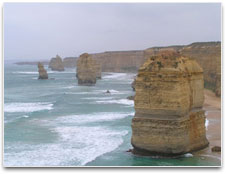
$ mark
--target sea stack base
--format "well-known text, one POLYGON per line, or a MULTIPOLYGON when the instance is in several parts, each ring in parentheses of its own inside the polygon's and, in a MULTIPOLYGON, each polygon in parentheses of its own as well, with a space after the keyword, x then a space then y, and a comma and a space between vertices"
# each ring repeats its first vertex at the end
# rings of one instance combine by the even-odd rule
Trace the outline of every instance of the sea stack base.
POLYGON ((205 117, 203 109, 198 111, 193 111, 186 117, 179 119, 175 120, 169 119, 164 120, 154 118, 136 117, 133 118, 132 123, 133 136, 131 142, 134 148, 133 152, 136 154, 151 156, 176 156, 190 152, 194 152, 195 151, 200 150, 208 146, 209 143, 206 138, 205 129, 205 117))

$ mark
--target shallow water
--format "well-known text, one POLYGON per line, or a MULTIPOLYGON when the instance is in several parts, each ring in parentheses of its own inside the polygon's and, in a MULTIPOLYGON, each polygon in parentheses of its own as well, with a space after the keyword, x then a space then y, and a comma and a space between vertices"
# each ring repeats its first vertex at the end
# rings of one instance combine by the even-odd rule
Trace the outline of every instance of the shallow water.
POLYGON ((48 70, 49 78, 55 78, 48 80, 37 80, 38 76, 37 67, 32 65, 23 65, 5 64, 4 90, 4 166, 110 166, 197 166, 202 165, 206 166, 213 165, 219 165, 219 160, 208 157, 202 158, 193 156, 189 154, 177 159, 163 159, 135 156, 125 151, 132 148, 130 143, 131 135, 131 120, 134 114, 133 101, 125 99, 127 96, 134 95, 130 85, 132 82, 135 74, 115 73, 103 73, 103 78, 97 81, 96 85, 91 87, 79 86, 78 87, 74 69, 68 69, 63 72, 55 72, 48 70), (106 94, 106 90, 110 90, 111 94, 106 94))

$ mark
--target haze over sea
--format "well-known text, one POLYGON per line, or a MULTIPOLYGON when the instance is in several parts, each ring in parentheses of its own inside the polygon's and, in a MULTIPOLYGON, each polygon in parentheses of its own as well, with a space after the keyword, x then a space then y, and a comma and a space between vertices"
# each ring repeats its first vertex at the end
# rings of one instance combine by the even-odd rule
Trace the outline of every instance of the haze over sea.
POLYGON ((102 79, 97 81, 97 85, 90 87, 77 85, 77 80, 75 76, 75 69, 67 69, 63 72, 54 72, 45 67, 48 71, 50 80, 38 80, 37 66, 31 65, 18 65, 5 62, 4 73, 4 165, 7 166, 166 166, 217 165, 219 161, 216 159, 206 157, 202 158, 187 154, 179 158, 173 159, 165 159, 136 156, 126 151, 132 147, 130 143, 131 135, 131 120, 134 114, 134 102, 125 98, 134 94, 130 85, 135 75, 130 73, 102 73, 102 79), (105 93, 108 89, 111 93, 109 94, 105 93))

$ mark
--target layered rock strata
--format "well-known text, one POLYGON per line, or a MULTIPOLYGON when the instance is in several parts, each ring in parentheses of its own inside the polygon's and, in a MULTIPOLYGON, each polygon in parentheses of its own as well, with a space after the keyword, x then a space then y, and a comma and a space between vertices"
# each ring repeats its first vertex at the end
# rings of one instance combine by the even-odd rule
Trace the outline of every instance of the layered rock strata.
POLYGON ((64 65, 62 59, 59 55, 56 55, 56 57, 51 59, 50 63, 49 64, 49 68, 51 68, 51 70, 56 71, 64 71, 64 65))
POLYGON ((182 56, 177 52, 170 50, 159 52, 149 58, 140 68, 137 76, 135 85, 136 93, 134 101, 135 105, 135 116, 132 121, 132 138, 131 142, 134 148, 134 152, 138 152, 152 155, 155 154, 166 156, 178 155, 201 149, 207 146, 208 142, 206 138, 205 125, 205 119, 204 110, 202 110, 204 99, 204 92, 203 71, 196 61, 183 56, 182 56))
POLYGON ((48 79, 48 75, 46 70, 44 68, 43 64, 39 62, 38 65, 38 69, 39 75, 38 79, 48 79))
POLYGON ((101 78, 101 69, 97 62, 87 53, 83 53, 85 54, 80 55, 79 59, 78 59, 76 64, 77 66, 76 71, 76 76, 78 80, 78 84, 83 85, 88 85, 86 86, 95 85, 96 81, 97 78, 101 78))

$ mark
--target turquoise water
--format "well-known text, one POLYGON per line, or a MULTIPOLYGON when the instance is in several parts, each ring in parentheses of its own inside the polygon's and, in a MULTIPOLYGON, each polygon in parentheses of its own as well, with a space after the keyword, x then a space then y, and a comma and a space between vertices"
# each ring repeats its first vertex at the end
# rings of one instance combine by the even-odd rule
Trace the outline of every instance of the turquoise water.
POLYGON ((4 166, 200 166, 219 165, 219 160, 215 160, 211 158, 189 157, 182 156, 181 158, 173 159, 162 159, 136 156, 126 151, 132 147, 130 143, 131 135, 131 120, 134 114, 134 106, 133 101, 127 100, 126 97, 134 94, 130 85, 133 80, 135 74, 117 73, 102 73, 103 78, 97 81, 96 85, 91 87, 79 86, 78 87, 74 69, 67 69, 63 72, 53 72, 47 68, 50 80, 37 80, 38 75, 36 66, 30 65, 25 65, 5 64, 4 79, 4 166), (106 90, 110 90, 111 94, 105 94, 106 90))

